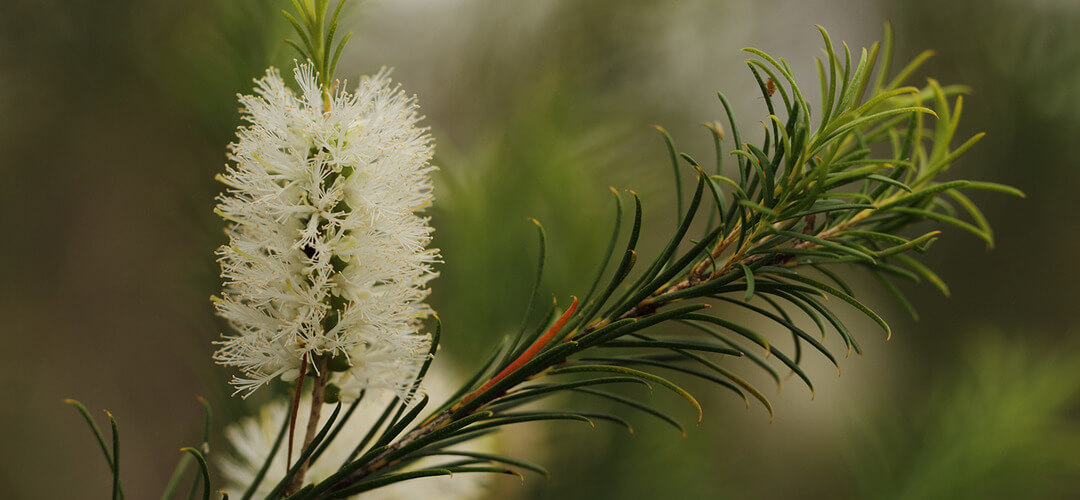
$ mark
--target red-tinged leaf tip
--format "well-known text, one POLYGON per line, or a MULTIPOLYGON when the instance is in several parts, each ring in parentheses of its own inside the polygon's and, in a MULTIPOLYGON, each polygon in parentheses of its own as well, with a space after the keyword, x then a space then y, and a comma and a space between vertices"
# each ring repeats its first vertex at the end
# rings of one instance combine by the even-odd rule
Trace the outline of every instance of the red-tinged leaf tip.
POLYGON ((611 192, 617 196, 618 196, 618 190, 612 186, 608 185, 610 191, 611 189, 611 192))
POLYGON ((540 222, 535 218, 531 217, 530 216, 529 220, 538 226, 541 226, 540 222))

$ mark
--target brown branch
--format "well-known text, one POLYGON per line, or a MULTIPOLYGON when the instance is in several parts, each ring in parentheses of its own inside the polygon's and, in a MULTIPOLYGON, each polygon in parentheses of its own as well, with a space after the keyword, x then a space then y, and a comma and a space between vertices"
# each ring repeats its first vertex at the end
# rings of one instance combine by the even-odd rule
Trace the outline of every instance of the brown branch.
POLYGON ((292 455, 295 429, 303 385, 308 364, 307 353, 301 356, 301 364, 299 369, 299 373, 290 412, 289 436, 288 443, 286 461, 286 473, 288 472, 292 459, 292 455))
MULTIPOLYGON (((320 360, 317 368, 318 372, 313 381, 311 405, 301 453, 310 446, 317 431, 322 408, 324 401, 325 389, 329 372, 327 367, 328 359, 324 355, 320 360)), ((286 490, 286 495, 294 492, 302 486, 307 469, 310 463, 310 456, 301 463, 290 485, 286 490)))

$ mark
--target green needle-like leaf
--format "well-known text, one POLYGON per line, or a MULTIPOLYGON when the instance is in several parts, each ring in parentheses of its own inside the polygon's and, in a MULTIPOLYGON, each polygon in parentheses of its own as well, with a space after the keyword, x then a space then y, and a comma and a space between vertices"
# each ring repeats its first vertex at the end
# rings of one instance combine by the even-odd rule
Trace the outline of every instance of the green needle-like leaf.
POLYGON ((701 405, 691 394, 677 385, 661 377, 645 372, 624 367, 604 365, 578 365, 555 369, 548 372, 549 375, 557 375, 574 373, 595 372, 612 372, 636 377, 662 385, 670 389, 674 392, 688 401, 694 407, 698 414, 698 421, 700 422, 703 416, 701 405))
POLYGON ((200 468, 202 474, 203 494, 202 496, 203 500, 210 500, 210 489, 208 465, 201 452, 191 447, 184 447, 179 451, 187 453, 195 458, 200 468))

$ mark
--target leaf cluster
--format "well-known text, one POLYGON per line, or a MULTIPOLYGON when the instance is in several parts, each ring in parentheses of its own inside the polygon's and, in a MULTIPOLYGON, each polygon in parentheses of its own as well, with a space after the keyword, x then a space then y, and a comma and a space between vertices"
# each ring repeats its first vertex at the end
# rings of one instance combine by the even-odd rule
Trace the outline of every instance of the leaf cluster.
MULTIPOLYGON (((613 188, 615 212, 611 240, 589 292, 562 310, 554 303, 540 321, 497 344, 471 380, 425 419, 418 418, 427 400, 407 411, 404 402, 391 403, 372 432, 384 427, 379 439, 361 441, 353 459, 336 474, 288 498, 340 498, 412 478, 463 472, 515 473, 514 468, 544 473, 541 467, 506 457, 449 451, 450 447, 514 424, 546 420, 609 421, 633 429, 621 416, 583 411, 520 409, 526 404, 571 391, 613 401, 665 421, 682 431, 677 420, 656 407, 609 390, 616 384, 666 388, 686 400, 701 418, 701 404, 667 374, 686 375, 710 381, 748 404, 755 399, 772 415, 772 405, 759 389, 725 365, 724 358, 745 357, 780 384, 782 368, 794 373, 813 392, 813 382, 800 365, 806 349, 839 366, 836 354, 823 343, 828 334, 838 335, 849 352, 862 352, 857 340, 827 301, 830 296, 858 310, 879 325, 887 339, 892 333, 886 321, 859 299, 837 270, 852 267, 868 270, 908 311, 915 312, 894 281, 928 281, 947 294, 949 290, 936 274, 912 255, 925 252, 947 226, 963 230, 993 244, 991 227, 965 191, 988 190, 1023 196, 1011 187, 984 182, 941 179, 943 173, 984 135, 979 134, 952 148, 963 106, 963 86, 943 87, 931 79, 925 87, 901 86, 932 53, 926 51, 891 77, 892 35, 887 27, 885 43, 862 50, 856 62, 846 43, 840 55, 823 28, 826 57, 818 62, 821 90, 819 111, 813 112, 786 61, 749 47, 747 64, 765 99, 764 137, 759 144, 745 142, 726 95, 718 94, 727 116, 734 148, 724 154, 725 133, 719 123, 705 124, 715 143, 715 166, 708 168, 688 154, 679 152, 672 138, 661 128, 678 188, 677 224, 662 250, 643 266, 637 257, 644 205, 632 190, 632 219, 624 236, 624 198, 613 188), (711 303, 729 303, 765 318, 792 337, 793 350, 782 349, 760 332, 710 312, 711 303), (420 458, 435 456, 455 458, 443 466, 411 468, 420 458), (681 189, 684 170, 697 178, 687 204, 681 189), (813 332, 799 326, 798 314, 809 318, 813 332), (677 337, 670 332, 677 325, 695 335, 677 337), (933 228, 908 234, 922 222, 933 228), (691 228, 702 226, 703 235, 690 237, 691 228)), ((546 236, 537 222, 540 245, 536 287, 544 266, 546 236)))

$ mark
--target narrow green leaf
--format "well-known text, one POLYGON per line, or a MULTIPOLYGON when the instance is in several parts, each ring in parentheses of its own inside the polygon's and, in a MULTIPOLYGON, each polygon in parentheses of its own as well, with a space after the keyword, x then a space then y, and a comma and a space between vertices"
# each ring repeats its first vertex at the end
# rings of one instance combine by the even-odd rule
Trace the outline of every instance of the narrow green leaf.
POLYGON ((180 451, 189 454, 194 457, 198 464, 202 475, 203 491, 202 500, 210 500, 210 489, 208 465, 201 452, 191 447, 183 447, 180 451))
POLYGON ((890 71, 893 55, 893 32, 891 23, 886 22, 884 25, 883 58, 882 64, 879 69, 873 88, 872 93, 877 93, 883 88, 885 79, 890 71))
POLYGON ((840 276, 821 265, 811 264, 811 267, 815 269, 834 283, 842 290, 846 293, 853 296, 855 295, 853 291, 840 276))
POLYGON ((637 365, 656 367, 691 375, 714 383, 730 390, 745 400, 746 397, 739 388, 723 378, 686 366, 677 363, 685 361, 693 361, 721 374, 726 377, 730 373, 704 357, 679 349, 671 349, 676 353, 668 357, 664 356, 638 357, 592 357, 576 359, 573 361, 585 363, 600 363, 612 366, 637 365))
POLYGON ((968 232, 978 237, 987 243, 987 245, 992 247, 994 243, 991 235, 985 233, 983 230, 976 226, 952 217, 927 210, 904 207, 895 207, 891 211, 918 216, 944 223, 968 232))
POLYGON ((789 215, 785 214, 778 218, 778 222, 796 218, 800 218, 815 214, 849 210, 856 210, 877 209, 876 205, 870 204, 857 204, 838 202, 818 202, 809 209, 804 211, 794 213, 789 215))
MULTIPOLYGON (((579 318, 582 323, 586 323, 592 320, 618 287, 628 275, 636 262, 637 255, 635 249, 640 233, 642 218, 642 207, 640 199, 635 191, 630 191, 635 201, 635 217, 624 256, 607 287, 592 305, 585 307, 579 318)), ((573 330, 572 326, 568 327, 568 331, 573 330)))
POLYGON ((937 193, 956 188, 967 186, 969 181, 953 181, 929 186, 917 189, 909 194, 898 198, 892 201, 879 206, 878 209, 883 211, 893 207, 905 205, 914 201, 920 200, 937 193))
POLYGON ((601 345, 608 341, 616 339, 629 334, 670 320, 679 318, 708 307, 708 304, 688 304, 676 308, 647 315, 633 322, 629 322, 625 326, 600 334, 599 330, 583 338, 579 341, 584 349, 594 345, 601 345))
POLYGON ((648 296, 655 288, 651 282, 667 266, 683 240, 693 221, 701 201, 707 177, 698 165, 694 164, 698 174, 698 182, 695 193, 684 217, 682 217, 678 227, 663 249, 649 267, 630 288, 624 296, 617 300, 615 305, 604 312, 603 317, 617 317, 637 304, 648 296), (649 282, 649 286, 641 286, 649 282))
POLYGON ((744 298, 745 301, 749 301, 753 297, 755 284, 754 277, 753 273, 748 266, 747 266, 741 262, 738 265, 742 268, 747 286, 746 292, 744 298))
POLYGON ((334 428, 330 432, 319 447, 314 451, 311 457, 312 462, 316 461, 335 439, 340 431, 348 422, 354 412, 358 408, 366 393, 366 389, 362 389, 359 393, 357 397, 350 405, 342 417, 338 421, 334 428))
POLYGON ((825 248, 831 249, 870 262, 874 262, 875 258, 873 256, 839 242, 826 239, 811 235, 789 231, 777 230, 773 230, 774 233, 788 238, 795 239, 815 244, 825 248))
POLYGON ((905 114, 928 114, 936 116, 933 110, 924 107, 916 106, 891 109, 875 113, 859 118, 853 120, 841 126, 826 136, 817 140, 811 150, 814 154, 826 143, 851 131, 862 125, 876 121, 888 117, 905 114))
MULTIPOLYGON (((794 324, 794 323, 757 306, 725 297, 719 297, 719 299, 741 306, 757 313, 785 327, 790 331, 811 345, 824 356, 839 370, 839 365, 837 360, 827 348, 816 339, 794 324)), ((809 388, 813 391, 813 387, 803 373, 802 378, 806 381, 809 388)), ((783 355, 776 350, 771 350, 771 354, 783 355)), ((788 365, 794 371, 799 372, 800 370, 794 366, 788 365)))
POLYGON ((921 53, 899 72, 889 84, 884 88, 890 89, 899 85, 908 79, 912 73, 916 70, 927 60, 936 53, 932 50, 926 50, 921 53))
POLYGON ((73 399, 65 399, 64 403, 68 404, 76 408, 80 413, 89 426, 93 433, 103 453, 111 471, 113 468, 113 460, 103 434, 95 421, 82 403, 73 399))
POLYGON ((858 309, 877 323, 886 333, 886 341, 891 338, 891 329, 888 325, 879 315, 857 300, 844 292, 834 288, 821 282, 786 269, 771 267, 759 269, 763 272, 770 272, 780 274, 787 278, 805 283, 822 290, 847 302, 858 309))
POLYGON ((445 450, 436 450, 438 451, 422 452, 416 454, 420 456, 458 456, 476 458, 492 462, 497 462, 515 466, 541 474, 546 478, 550 478, 550 474, 544 467, 528 462, 494 454, 469 451, 445 450))
POLYGON ((511 349, 507 350, 502 359, 498 362, 497 366, 502 367, 507 365, 514 354, 521 348, 528 345, 525 333, 535 305, 536 299, 542 280, 546 254, 546 234, 541 223, 534 218, 528 219, 536 226, 538 234, 538 256, 536 270, 533 283, 522 319, 517 333, 514 337, 514 343, 511 349))
POLYGON ((936 238, 942 232, 938 231, 931 231, 912 240, 899 245, 882 250, 876 254, 880 257, 886 257, 896 255, 907 251, 914 248, 919 251, 925 250, 936 238))
POLYGON ((420 400, 413 405, 412 409, 403 417, 393 423, 375 444, 376 447, 389 444, 392 440, 405 430, 406 427, 414 421, 419 414, 426 406, 429 400, 428 394, 423 394, 420 400))
POLYGON ((316 52, 315 48, 310 39, 306 31, 292 14, 282 9, 281 12, 292 25, 303 43, 306 50, 302 52, 306 58, 314 61, 316 52))
POLYGON ((336 67, 339 59, 345 46, 350 39, 353 33, 351 31, 346 33, 339 42, 335 50, 334 55, 332 59, 329 64, 329 73, 332 75, 336 73, 336 67))
POLYGON ((538 397, 562 391, 588 386, 621 383, 633 383, 643 385, 651 391, 653 387, 645 381, 635 377, 618 377, 604 377, 565 383, 532 385, 510 392, 506 396, 496 399, 491 407, 495 409, 502 408, 504 404, 525 400, 530 401, 538 397))
MULTIPOLYGON (((391 419, 390 421, 390 416, 402 399, 398 396, 394 396, 384 410, 376 420, 370 427, 368 431, 365 435, 357 444, 347 458, 346 462, 352 461, 375 437, 380 428, 385 424, 389 422, 388 426, 393 424, 391 419)), ((376 444, 372 449, 380 448, 376 444)))
POLYGON ((763 336, 748 328, 730 321, 706 314, 696 314, 692 313, 686 315, 685 318, 692 321, 700 321, 712 323, 737 333, 765 349, 767 353, 771 350, 768 342, 763 336))
MULTIPOLYGON (((736 146, 742 143, 736 117, 730 104, 726 97, 722 92, 718 92, 717 95, 721 102, 727 116, 732 133, 733 141, 736 146)), ((740 177, 744 183, 748 174, 747 167, 743 158, 738 159, 740 173, 740 177)), ((734 184, 737 186, 740 184, 734 184)))
POLYGON ((652 415, 673 426, 680 432, 683 438, 687 437, 684 427, 678 421, 661 411, 629 398, 616 394, 590 389, 580 388, 573 391, 583 393, 611 400, 652 415))
POLYGON ((683 212, 683 200, 681 176, 675 147, 672 138, 664 128, 658 125, 653 126, 662 135, 669 152, 675 181, 676 205, 676 218, 677 224, 680 219, 683 212))
POLYGON ((510 340, 509 336, 505 336, 491 350, 478 370, 473 374, 468 382, 464 384, 436 410, 431 414, 439 414, 445 410, 465 396, 470 392, 478 387, 481 379, 486 375, 492 372, 496 361, 500 356, 504 350, 510 348, 510 340))
POLYGON ((874 276, 881 282, 883 286, 911 316, 913 320, 918 321, 919 317, 918 313, 910 302, 896 286, 887 278, 879 272, 873 271, 874 276))
POLYGON ((622 202, 617 190, 613 187, 609 187, 614 197, 616 204, 614 229, 613 229, 611 238, 598 272, 588 292, 582 302, 583 307, 588 306, 606 270, 614 251, 618 238, 621 226, 622 212, 623 211, 622 202))
POLYGON ((120 500, 124 497, 121 486, 119 470, 120 466, 119 457, 119 434, 117 422, 111 413, 106 411, 110 423, 112 436, 112 458, 111 462, 112 470, 112 480, 113 484, 112 489, 112 496, 113 500, 120 500))
POLYGON ((923 277, 941 291, 944 296, 950 296, 950 290, 946 283, 935 273, 923 264, 909 256, 901 254, 894 257, 923 277))
POLYGON ((722 342, 736 350, 740 351, 745 356, 771 376, 777 384, 778 388, 781 386, 781 378, 779 374, 765 359, 750 351, 729 339, 723 334, 696 322, 681 320, 679 322, 685 324, 702 332, 722 342))
POLYGON ((1013 187, 1007 185, 989 182, 972 181, 968 181, 967 185, 963 186, 963 189, 985 190, 1003 193, 1023 198, 1027 197, 1022 191, 1013 187))
POLYGON ((837 236, 851 236, 863 239, 869 241, 884 241, 896 244, 905 244, 909 242, 908 240, 892 234, 872 231, 854 230, 847 229, 837 234, 837 236))
POLYGON ((284 39, 283 42, 295 49, 301 58, 308 59, 308 55, 301 46, 294 41, 290 39, 284 39))
POLYGON ((663 340, 637 341, 626 341, 616 340, 607 342, 598 347, 609 348, 646 348, 665 349, 674 348, 717 353, 735 356, 742 356, 742 351, 721 346, 689 339, 674 339, 663 336, 663 340))
POLYGON ((509 412, 495 415, 489 418, 478 421, 466 429, 470 431, 492 428, 499 428, 511 424, 553 420, 570 420, 584 422, 595 428, 595 423, 588 418, 575 412, 536 411, 534 412, 509 412))
POLYGON ((655 382, 666 387, 685 399, 694 407, 698 414, 698 421, 700 422, 703 416, 701 405, 698 402, 691 394, 677 385, 663 378, 653 374, 629 368, 619 366, 601 365, 578 365, 554 369, 548 372, 549 375, 557 375, 574 373, 595 372, 612 372, 641 378, 648 381, 655 382))
POLYGON ((425 477, 442 476, 452 476, 453 472, 447 469, 426 469, 422 470, 403 472, 383 475, 353 485, 335 492, 335 498, 346 498, 357 495, 361 493, 393 484, 398 482, 425 477))

